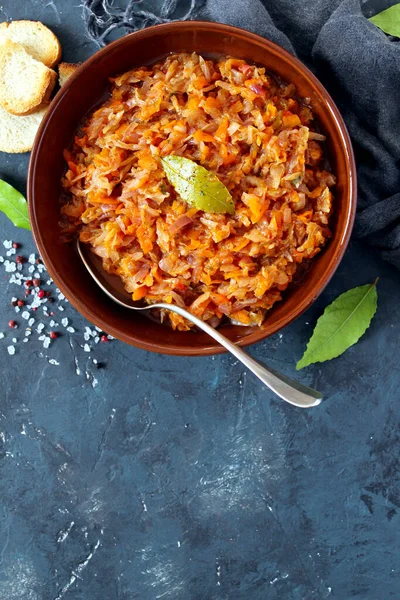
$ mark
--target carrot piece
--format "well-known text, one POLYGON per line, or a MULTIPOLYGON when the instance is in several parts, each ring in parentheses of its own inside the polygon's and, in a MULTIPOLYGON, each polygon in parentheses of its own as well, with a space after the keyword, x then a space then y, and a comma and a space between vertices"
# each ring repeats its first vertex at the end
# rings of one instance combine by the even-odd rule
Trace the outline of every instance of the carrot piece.
POLYGON ((229 122, 228 117, 224 116, 219 125, 215 133, 215 137, 219 140, 223 142, 225 142, 227 138, 227 131, 229 124, 229 122))
POLYGON ((199 106, 200 99, 199 98, 195 96, 191 96, 188 101, 186 105, 186 108, 190 110, 194 110, 198 108, 199 106))
POLYGON ((307 210, 302 213, 297 215, 297 218, 304 222, 308 222, 311 218, 313 214, 313 211, 311 210, 307 210))
POLYGON ((323 189, 320 185, 313 190, 312 191, 308 196, 312 199, 318 198, 321 194, 323 190, 323 189))
POLYGON ((148 289, 146 286, 142 286, 138 288, 132 293, 132 300, 134 301, 138 301, 145 297, 147 295, 148 289))
POLYGON ((228 166, 235 163, 237 160, 237 156, 234 154, 232 154, 228 153, 226 157, 223 160, 223 164, 224 166, 228 166))
POLYGON ((299 116, 295 114, 290 113, 288 114, 284 114, 282 117, 282 122, 284 127, 293 127, 300 126, 301 122, 299 116))
POLYGON ((200 141, 207 142, 214 142, 214 136, 205 132, 201 130, 197 130, 193 135, 193 139, 200 142, 200 141))
POLYGON ((243 310, 231 314, 231 318, 236 321, 238 321, 243 324, 245 325, 249 325, 251 324, 251 320, 249 315, 247 311, 243 310))
POLYGON ((193 84, 195 88, 196 89, 200 89, 208 85, 209 82, 208 82, 207 78, 203 75, 202 75, 197 78, 196 79, 193 84))

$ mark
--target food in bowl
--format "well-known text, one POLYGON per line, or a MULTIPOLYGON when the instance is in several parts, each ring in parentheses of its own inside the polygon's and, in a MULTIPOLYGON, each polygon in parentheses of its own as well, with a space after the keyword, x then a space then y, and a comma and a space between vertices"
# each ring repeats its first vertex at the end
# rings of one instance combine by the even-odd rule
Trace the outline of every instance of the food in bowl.
MULTIPOLYGON (((329 223, 333 200, 331 191, 336 179, 327 167, 323 144, 324 136, 317 132, 310 107, 297 96, 294 85, 281 82, 261 68, 236 58, 206 59, 196 54, 171 54, 151 67, 137 68, 112 79, 110 98, 90 114, 76 134, 72 146, 65 151, 67 170, 61 182, 67 195, 62 208, 62 225, 65 234, 79 233, 81 241, 90 244, 94 252, 102 258, 104 270, 119 276, 133 299, 151 304, 158 302, 177 303, 216 327, 224 318, 241 325, 261 325, 268 310, 278 301, 295 276, 322 248, 331 235, 329 223), (168 179, 163 159, 172 156, 188 159, 203 167, 226 188, 233 202, 233 211, 217 212, 211 201, 206 212, 180 195, 168 179)), ((192 325, 178 315, 169 312, 165 317, 174 329, 188 330, 192 325)), ((183 176, 177 168, 176 177, 183 176)))

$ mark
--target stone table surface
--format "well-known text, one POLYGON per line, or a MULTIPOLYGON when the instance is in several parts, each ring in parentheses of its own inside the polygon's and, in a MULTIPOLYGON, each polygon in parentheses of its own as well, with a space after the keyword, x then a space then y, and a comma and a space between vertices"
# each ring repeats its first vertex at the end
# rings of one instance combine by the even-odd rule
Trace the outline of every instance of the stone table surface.
MULTIPOLYGON (((399 316, 400 279, 397 270, 377 259, 373 252, 353 243, 332 281, 312 308, 283 332, 250 348, 252 355, 322 391, 326 399, 319 408, 305 412, 280 402, 229 356, 185 358, 149 354, 114 340, 98 344, 84 339, 87 322, 48 285, 57 301, 49 306, 56 316, 45 317, 39 308, 29 341, 23 343, 25 327, 9 301, 22 293, 0 263, 0 331, 6 335, 0 342, 0 600, 272 600, 337 599, 383 600, 400 597, 399 556, 400 461, 399 404, 399 316), (379 275, 379 309, 366 336, 340 358, 296 373, 295 368, 319 314, 338 294, 354 286, 372 282, 379 275), (58 322, 63 334, 46 349, 39 338, 49 330, 51 320, 58 322), (6 323, 14 317, 21 325, 11 332, 6 323), (7 354, 10 344, 17 349, 14 355, 7 354), (59 324, 66 317, 70 331, 59 324), (45 323, 43 333, 35 329, 45 323)), ((68 0, 2 0, 0 21, 10 18, 40 19, 53 28, 63 44, 65 61, 83 60, 97 49, 85 38, 79 3, 68 0)), ((29 156, 0 154, 0 176, 24 191, 29 156)), ((23 244, 19 252, 27 257, 36 250, 29 231, 17 230, 0 214, 0 255, 7 255, 2 241, 15 240, 23 244)))

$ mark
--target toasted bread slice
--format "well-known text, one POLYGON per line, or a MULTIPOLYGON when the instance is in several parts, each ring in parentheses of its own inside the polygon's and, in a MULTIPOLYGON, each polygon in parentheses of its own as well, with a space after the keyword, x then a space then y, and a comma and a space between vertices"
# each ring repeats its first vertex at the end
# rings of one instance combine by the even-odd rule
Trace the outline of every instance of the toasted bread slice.
POLYGON ((9 112, 16 115, 26 115, 36 111, 40 106, 45 104, 49 101, 51 93, 55 85, 57 77, 56 73, 30 56, 21 45, 10 40, 6 40, 0 47, 0 105, 9 112))
POLYGON ((10 38, 14 42, 21 44, 30 55, 50 68, 58 64, 61 58, 61 46, 57 38, 51 30, 40 22, 24 20, 19 21, 5 22, 0 24, 0 43, 10 38))
POLYGON ((64 85, 64 84, 67 80, 75 71, 80 65, 82 63, 75 63, 77 64, 71 63, 63 62, 58 65, 58 71, 59 75, 58 79, 60 87, 64 85))
POLYGON ((0 106, 0 151, 10 153, 20 153, 29 152, 32 148, 36 133, 43 118, 46 112, 47 106, 38 111, 26 116, 16 116, 11 114, 0 106))

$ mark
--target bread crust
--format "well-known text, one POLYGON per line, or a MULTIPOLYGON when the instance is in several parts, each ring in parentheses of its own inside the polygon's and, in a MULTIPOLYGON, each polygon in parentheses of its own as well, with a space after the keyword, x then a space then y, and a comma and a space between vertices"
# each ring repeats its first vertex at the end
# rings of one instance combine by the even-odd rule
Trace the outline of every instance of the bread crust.
POLYGON ((62 87, 70 76, 74 73, 81 63, 73 63, 61 62, 58 66, 58 73, 59 75, 58 80, 60 87, 62 87))
POLYGON ((27 115, 38 110, 43 105, 48 103, 57 79, 57 74, 46 66, 32 58, 25 50, 23 46, 10 40, 6 40, 0 47, 0 105, 13 115, 27 115), (19 93, 12 89, 12 82, 6 80, 6 76, 7 68, 10 69, 10 61, 14 60, 17 55, 23 65, 22 69, 27 68, 38 69, 38 78, 37 87, 29 89, 29 93, 24 90, 19 93))
POLYGON ((20 20, 18 21, 4 22, 0 24, 0 40, 10 39, 24 46, 25 50, 35 58, 50 68, 54 67, 61 59, 62 52, 61 45, 56 35, 45 25, 38 21, 20 20))

